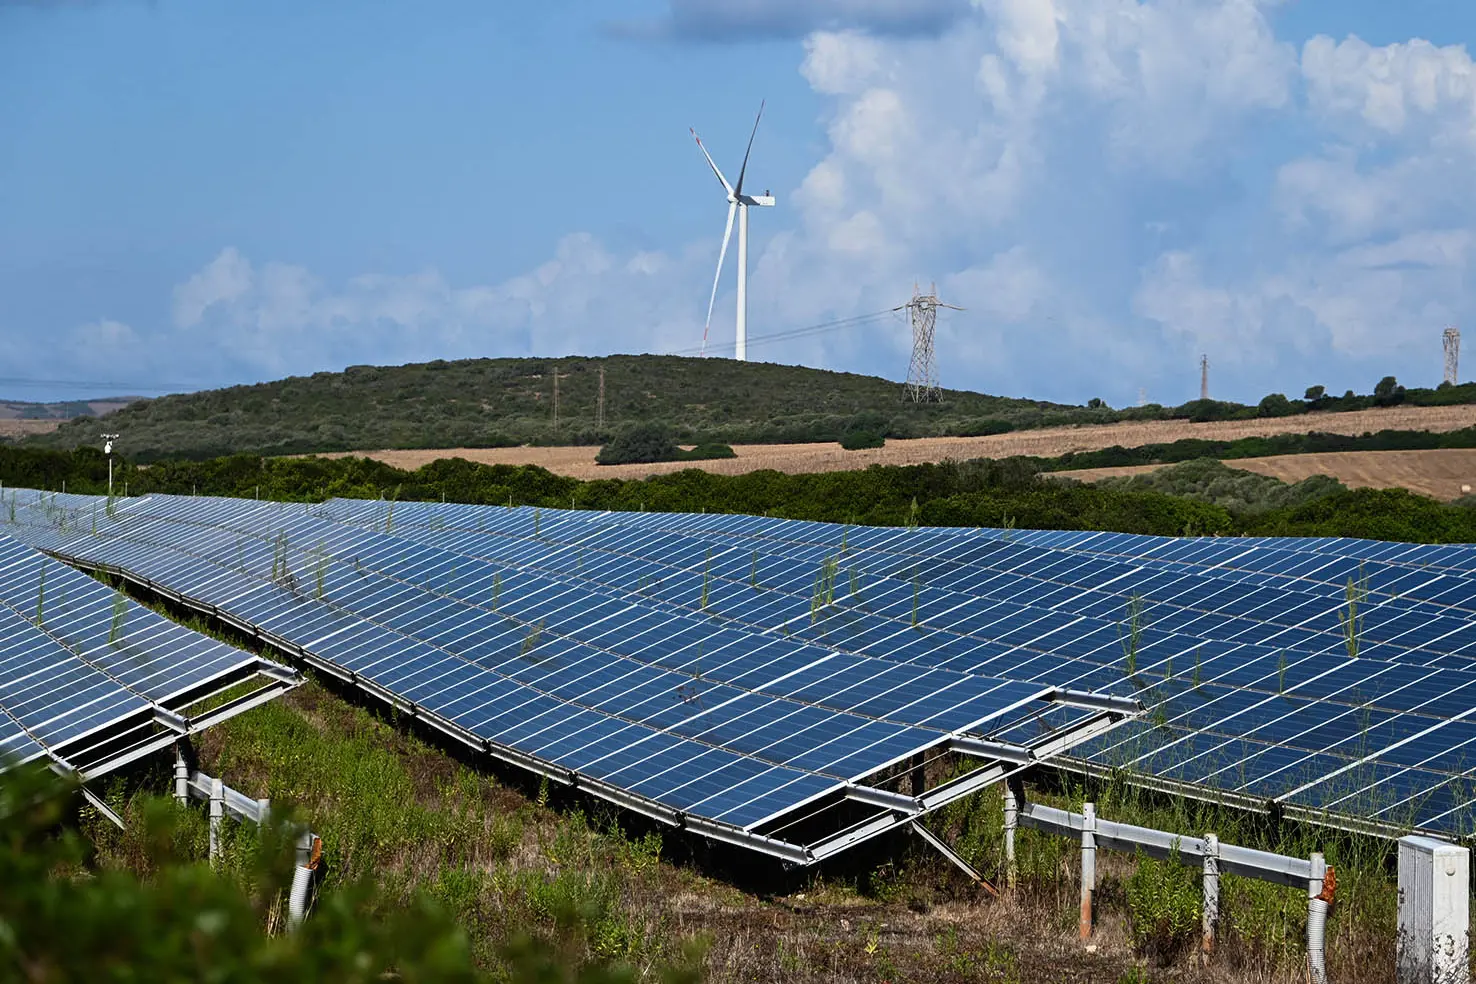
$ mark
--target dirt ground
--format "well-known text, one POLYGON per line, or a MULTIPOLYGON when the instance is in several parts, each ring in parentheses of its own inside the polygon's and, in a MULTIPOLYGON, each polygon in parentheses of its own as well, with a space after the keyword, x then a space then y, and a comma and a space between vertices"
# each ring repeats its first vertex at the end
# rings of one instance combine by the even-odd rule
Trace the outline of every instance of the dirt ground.
POLYGON ((488 464, 534 464, 574 478, 636 478, 697 467, 719 474, 739 474, 765 468, 794 473, 852 470, 875 464, 902 465, 1016 455, 1052 457, 1074 451, 1096 450, 1117 445, 1129 447, 1194 438, 1217 440, 1315 431, 1354 435, 1387 429, 1443 432, 1476 425, 1476 405, 1445 407, 1404 407, 1227 422, 1152 421, 1092 426, 1057 427, 970 438, 929 438, 889 441, 882 449, 845 451, 835 443, 772 445, 734 445, 737 458, 702 462, 676 462, 642 465, 596 466, 596 447, 526 447, 487 449, 375 450, 352 452, 411 470, 440 458, 457 457, 488 464))
MULTIPOLYGON (((1453 500, 1476 489, 1476 449, 1440 449, 1441 450, 1319 453, 1224 461, 1227 466, 1254 472, 1289 482, 1301 481, 1313 475, 1329 475, 1351 487, 1402 488, 1443 500, 1453 500)), ((1147 465, 1112 468, 1089 469, 1052 473, 1084 481, 1144 473, 1166 466, 1147 465)))
POLYGON ((14 437, 47 433, 56 430, 63 421, 59 418, 37 419, 0 418, 0 437, 14 437))

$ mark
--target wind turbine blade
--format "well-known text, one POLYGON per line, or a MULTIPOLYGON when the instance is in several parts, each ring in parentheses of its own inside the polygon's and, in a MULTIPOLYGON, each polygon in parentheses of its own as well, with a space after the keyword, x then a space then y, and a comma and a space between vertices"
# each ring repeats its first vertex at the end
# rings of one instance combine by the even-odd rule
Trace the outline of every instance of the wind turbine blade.
POLYGON ((737 183, 732 193, 736 196, 741 195, 748 161, 756 131, 764 109, 765 101, 761 101, 761 106, 755 121, 744 157, 737 183))
POLYGON ((700 138, 696 133, 694 128, 689 128, 700 149, 704 155, 712 170, 722 185, 729 197, 734 196, 734 189, 727 181, 702 142, 700 138))
POLYGON ((729 206, 725 230, 709 302, 709 307, 704 328, 703 343, 701 353, 705 358, 705 349, 709 332, 712 312, 714 307, 716 293, 733 227, 736 210, 738 206, 736 202, 732 202, 729 206))

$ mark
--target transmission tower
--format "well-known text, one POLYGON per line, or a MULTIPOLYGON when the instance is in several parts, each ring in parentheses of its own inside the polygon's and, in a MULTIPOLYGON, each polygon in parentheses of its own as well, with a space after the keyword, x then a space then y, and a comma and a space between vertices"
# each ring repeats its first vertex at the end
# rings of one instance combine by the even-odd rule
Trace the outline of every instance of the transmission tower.
POLYGON ((1447 326, 1443 332, 1444 366, 1444 382, 1455 386, 1458 382, 1458 368, 1460 341, 1460 333, 1458 328, 1454 326, 1447 326))
POLYGON ((935 284, 930 286, 930 292, 924 296, 915 283, 913 298, 907 303, 892 310, 908 312, 912 331, 913 347, 905 390, 907 397, 916 403, 940 402, 941 395, 935 348, 935 329, 938 308, 945 308, 962 311, 961 307, 940 302, 937 297, 935 284))
POLYGON ((1202 355, 1200 364, 1201 374, 1200 400, 1209 400, 1208 373, 1209 364, 1207 355, 1202 355))
POLYGON ((598 431, 603 432, 605 425, 605 370, 602 365, 598 371, 598 381, 597 414, 596 427, 598 431))

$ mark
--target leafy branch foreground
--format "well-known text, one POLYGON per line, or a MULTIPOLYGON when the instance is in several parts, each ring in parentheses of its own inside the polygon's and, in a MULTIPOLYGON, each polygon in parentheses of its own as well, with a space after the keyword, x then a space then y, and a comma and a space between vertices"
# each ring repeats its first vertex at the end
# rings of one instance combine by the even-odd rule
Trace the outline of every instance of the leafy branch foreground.
MULTIPOLYGON (((168 764, 101 791, 132 823, 123 833, 83 809, 85 838, 54 835, 55 810, 0 829, 0 980, 62 981, 86 976, 120 980, 379 980, 384 972, 406 981, 748 981, 1135 982, 1178 980, 1285 982, 1300 980, 1304 903, 1299 893, 1225 876, 1225 949, 1208 970, 1199 971, 1185 942, 1197 925, 1194 870, 1104 857, 1095 953, 1077 943, 1074 844, 1028 831, 1019 832, 1020 884, 1003 900, 992 901, 915 841, 891 841, 851 869, 809 874, 757 895, 739 888, 753 858, 727 862, 659 831, 622 829, 622 816, 542 790, 528 797, 425 744, 399 727, 312 684, 206 732, 199 747, 202 767, 309 820, 325 844, 318 906, 298 935, 278 935, 289 854, 275 834, 228 822, 219 874, 202 862, 207 834, 200 809, 181 810, 157 795, 168 790, 168 764), (692 863, 670 864, 666 857, 693 851, 692 863)), ((1329 930, 1332 979, 1392 980, 1392 895, 1378 858, 1355 858, 1345 846, 1321 844, 1338 864, 1341 902, 1329 930)), ((1001 870, 1000 800, 992 790, 951 807, 931 822, 992 877, 1001 870)), ((1107 817, 1194 830, 1216 821, 1206 817, 1159 815, 1124 788, 1093 792, 1107 817)), ((24 803, 25 794, 9 782, 1 795, 24 803)), ((1053 800, 1078 806, 1080 789, 1053 800)), ((1246 825, 1240 841, 1265 846, 1246 825)))

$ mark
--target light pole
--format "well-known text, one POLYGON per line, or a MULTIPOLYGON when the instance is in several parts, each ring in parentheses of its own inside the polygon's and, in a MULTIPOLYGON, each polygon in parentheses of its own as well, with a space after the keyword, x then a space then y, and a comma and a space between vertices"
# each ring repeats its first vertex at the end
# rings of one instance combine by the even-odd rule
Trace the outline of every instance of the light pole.
POLYGON ((108 466, 109 470, 108 485, 108 496, 110 500, 113 496, 113 460, 112 456, 113 448, 113 442, 118 439, 119 434, 105 434, 101 435, 104 440, 104 452, 108 457, 108 466))

